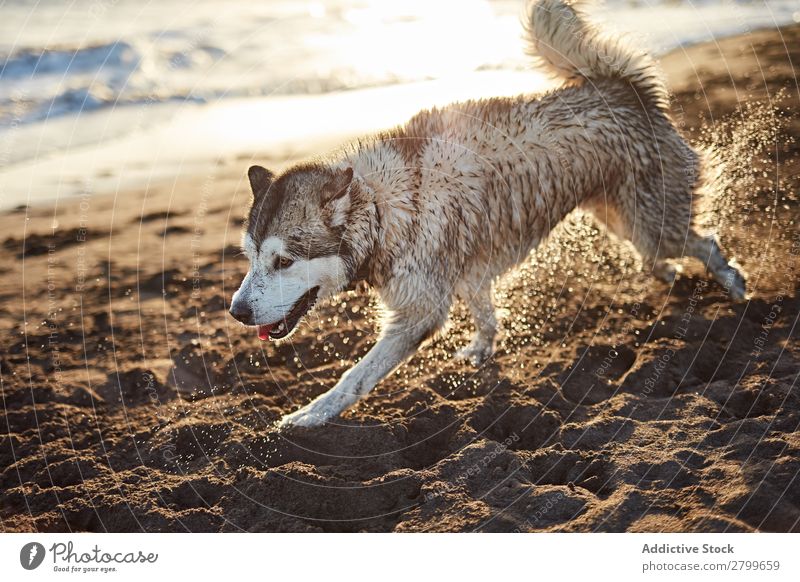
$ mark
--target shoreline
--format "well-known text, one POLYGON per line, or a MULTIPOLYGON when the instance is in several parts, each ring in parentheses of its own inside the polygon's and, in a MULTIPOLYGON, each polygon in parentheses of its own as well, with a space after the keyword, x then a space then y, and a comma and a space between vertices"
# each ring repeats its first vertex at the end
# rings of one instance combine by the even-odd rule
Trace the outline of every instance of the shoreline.
MULTIPOLYGON (((512 95, 545 89, 551 83, 539 72, 487 71, 452 76, 436 80, 314 95, 238 98, 202 105, 191 103, 168 107, 162 122, 150 123, 147 127, 108 142, 77 148, 60 155, 47 154, 40 160, 26 160, 0 172, 0 185, 7 192, 28 186, 29 193, 7 197, 0 206, 0 213, 25 203, 31 206, 52 205, 56 201, 47 192, 69 192, 55 197, 64 200, 90 185, 97 195, 112 195, 188 179, 187 175, 209 165, 231 165, 242 158, 254 158, 261 151, 265 159, 283 167, 304 157, 319 155, 349 140, 403 123, 421 109, 471 98, 512 95)), ((103 130, 139 117, 142 112, 122 110, 87 113, 82 121, 103 130), (118 112, 121 121, 113 121, 118 112)), ((80 120, 57 120, 60 125, 80 120)))

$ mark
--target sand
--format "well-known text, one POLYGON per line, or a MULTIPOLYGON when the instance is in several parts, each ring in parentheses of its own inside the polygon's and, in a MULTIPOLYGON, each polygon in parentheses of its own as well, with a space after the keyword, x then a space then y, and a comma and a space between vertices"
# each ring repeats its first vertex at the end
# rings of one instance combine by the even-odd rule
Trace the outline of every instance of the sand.
MULTIPOLYGON (((22 208, 0 215, 0 318, 4 331, 0 345, 3 415, 0 425, 0 522, 6 531, 800 531, 800 398, 798 394, 798 272, 800 268, 798 120, 787 116, 777 142, 759 151, 757 143, 770 140, 762 104, 790 112, 800 106, 792 63, 800 63, 800 25, 681 49, 662 62, 675 93, 674 116, 692 139, 724 141, 727 130, 740 131, 726 146, 739 164, 732 197, 723 203, 722 241, 749 273, 753 300, 736 305, 689 260, 673 288, 639 273, 630 251, 578 216, 497 293, 506 309, 501 350, 478 371, 449 357, 470 334, 462 306, 456 306, 449 330, 332 426, 281 434, 272 427, 277 419, 326 390, 373 344, 378 321, 374 297, 362 288, 318 309, 288 343, 263 343, 225 314, 226 304, 247 267, 237 248, 247 191, 244 173, 251 157, 206 169, 193 180, 159 184, 113 197, 93 193, 49 207, 22 208)), ((252 156, 269 165, 263 151, 252 156)))

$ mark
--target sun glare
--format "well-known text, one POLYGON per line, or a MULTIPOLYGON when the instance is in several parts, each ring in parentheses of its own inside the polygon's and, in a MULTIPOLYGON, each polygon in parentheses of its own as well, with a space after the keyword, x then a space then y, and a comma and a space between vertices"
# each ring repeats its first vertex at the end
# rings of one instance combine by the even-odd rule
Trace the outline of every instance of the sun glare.
POLYGON ((342 57, 361 71, 376 77, 427 78, 474 70, 484 63, 495 63, 505 54, 509 54, 509 44, 520 44, 519 33, 514 27, 519 25, 513 18, 501 18, 495 12, 489 2, 481 0, 431 2, 420 0, 399 3, 370 0, 363 7, 346 11, 345 20, 353 27, 348 41, 342 45, 342 57))

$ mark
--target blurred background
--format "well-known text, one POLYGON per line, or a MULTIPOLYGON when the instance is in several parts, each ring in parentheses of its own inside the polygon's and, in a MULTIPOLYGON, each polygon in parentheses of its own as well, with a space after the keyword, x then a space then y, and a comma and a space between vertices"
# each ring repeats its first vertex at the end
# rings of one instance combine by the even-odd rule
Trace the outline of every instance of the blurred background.
POLYGON ((330 388, 374 343, 381 315, 376 295, 354 290, 317 307, 289 342, 265 343, 227 314, 228 301, 249 268, 240 248, 243 217, 251 196, 245 169, 254 162, 278 170, 297 159, 323 154, 344 140, 402 122, 423 107, 471 97, 535 92, 551 85, 524 56, 519 20, 525 0, 361 0, 305 1, 0 0, 0 329, 0 531, 800 531, 800 324, 800 83, 800 2, 793 0, 609 1, 591 11, 608 29, 628 32, 657 55, 672 91, 672 118, 692 144, 716 151, 727 165, 716 210, 723 247, 746 269, 752 301, 736 303, 691 260, 673 286, 655 281, 632 252, 581 212, 572 214, 496 292, 503 339, 492 361, 478 369, 450 357, 472 335, 465 306, 454 305, 448 332, 428 345, 333 426, 288 438, 273 423, 330 388))
MULTIPOLYGON (((421 107, 463 98, 544 89, 548 81, 531 70, 523 51, 519 21, 523 0, 341 0, 310 2, 281 0, 195 1, 75 0, 71 2, 6 1, 0 5, 0 204, 5 208, 72 195, 80 191, 111 192, 192 174, 211 163, 225 163, 245 153, 264 152, 275 158, 293 158, 313 153, 348 136, 399 123, 421 107)), ((608 27, 631 32, 657 54, 686 44, 800 20, 798 0, 759 0, 641 1, 609 0, 595 10, 608 27)))

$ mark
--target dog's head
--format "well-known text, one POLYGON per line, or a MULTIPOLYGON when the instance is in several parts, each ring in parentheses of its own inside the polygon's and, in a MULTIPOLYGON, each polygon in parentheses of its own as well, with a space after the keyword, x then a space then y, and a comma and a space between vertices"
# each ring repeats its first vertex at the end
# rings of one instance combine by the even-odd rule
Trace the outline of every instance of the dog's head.
POLYGON ((351 167, 330 167, 319 163, 294 167, 277 177, 261 166, 250 167, 248 174, 253 196, 243 238, 243 250, 250 262, 249 271, 232 299, 230 311, 234 318, 247 325, 258 327, 258 334, 261 339, 282 339, 292 333, 301 319, 317 302, 342 290, 349 282, 354 270, 352 252, 345 236, 353 198, 353 191, 358 188, 351 167))

